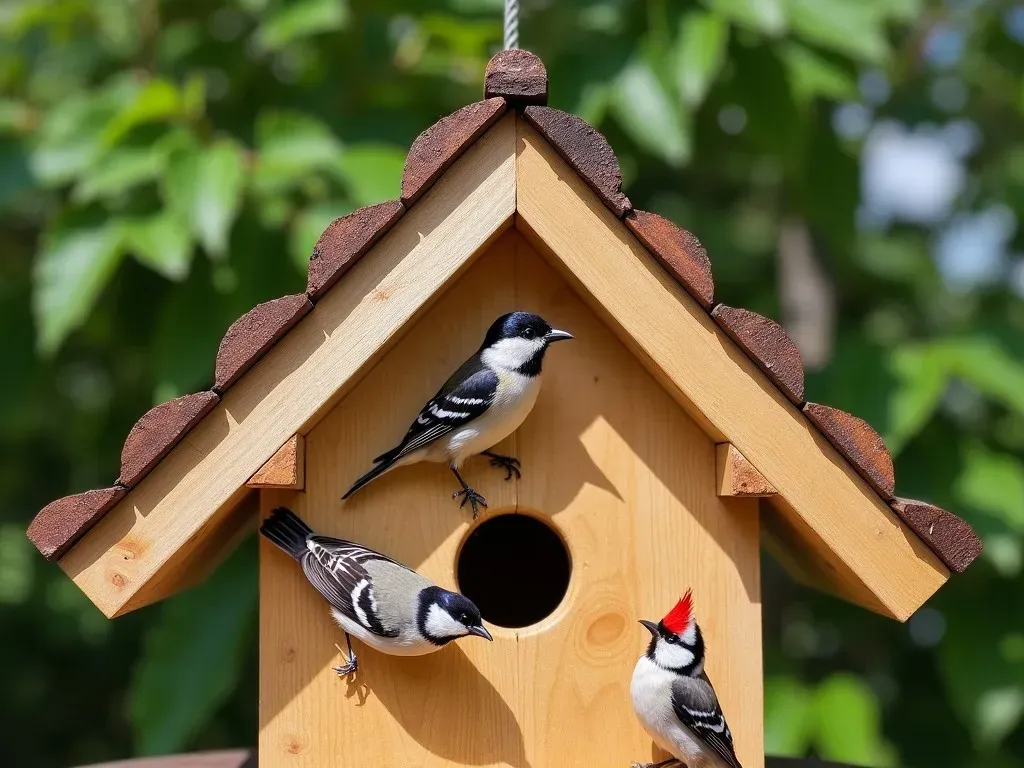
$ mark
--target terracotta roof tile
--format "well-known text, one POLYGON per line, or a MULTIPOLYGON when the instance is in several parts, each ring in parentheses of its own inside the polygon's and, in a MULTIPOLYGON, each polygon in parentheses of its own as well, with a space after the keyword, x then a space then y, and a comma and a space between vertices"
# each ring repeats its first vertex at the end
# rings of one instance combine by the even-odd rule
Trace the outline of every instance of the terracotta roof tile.
POLYGON ((804 370, 799 350, 781 325, 770 319, 748 310, 719 304, 711 313, 717 323, 748 355, 788 398, 799 407, 804 401, 804 370))
POLYGON ((93 490, 59 499, 50 503, 37 514, 30 524, 27 533, 28 538, 46 559, 57 560, 127 493, 124 487, 115 486, 108 488, 93 490))
POLYGON ((662 265, 705 309, 710 310, 714 304, 714 285, 710 260, 706 251, 696 236, 660 215, 639 210, 632 210, 625 215, 625 223, 662 265))
POLYGON ((927 503, 909 499, 897 498, 890 503, 891 508, 929 547, 944 563, 952 572, 961 573, 982 553, 982 542, 968 523, 942 508, 927 503))
POLYGON ((484 98, 502 97, 509 103, 519 108, 530 105, 546 105, 548 100, 548 79, 545 66, 540 58, 531 52, 520 49, 499 51, 488 63, 485 72, 484 98))
POLYGON ((215 407, 220 398, 215 392, 205 391, 180 397, 156 406, 139 419, 128 434, 122 450, 121 463, 121 473, 118 483, 130 489, 136 485, 177 443, 194 426, 215 407))
POLYGON ((308 267, 307 294, 314 303, 336 283, 370 248, 377 243, 404 213, 405 209, 400 201, 393 200, 362 208, 337 219, 328 226, 315 245, 308 267))
POLYGON ((631 209, 631 202, 621 191, 621 172, 617 158, 604 136, 577 116, 552 108, 540 106, 529 106, 524 111, 525 118, 562 156, 581 178, 591 186, 608 208, 620 218, 631 209))
POLYGON ((846 412, 824 405, 808 402, 803 410, 808 417, 859 472, 887 501, 893 498, 895 482, 891 456, 882 438, 866 421, 846 412))
POLYGON ((222 394, 304 316, 313 308, 308 296, 304 293, 279 298, 258 305, 234 322, 222 338, 216 358, 214 390, 222 394))

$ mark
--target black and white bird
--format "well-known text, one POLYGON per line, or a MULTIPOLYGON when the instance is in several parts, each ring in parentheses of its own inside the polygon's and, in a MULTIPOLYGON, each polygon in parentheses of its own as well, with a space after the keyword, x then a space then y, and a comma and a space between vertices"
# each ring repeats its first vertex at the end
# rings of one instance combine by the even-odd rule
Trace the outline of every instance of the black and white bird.
POLYGON ((735 753, 732 736, 713 688, 705 672, 705 647, 702 635, 693 615, 692 595, 690 590, 660 622, 640 621, 652 634, 650 644, 635 666, 631 686, 632 704, 641 724, 659 747, 674 757, 661 763, 633 764, 635 768, 684 765, 688 768, 741 768, 735 753))
POLYGON ((345 632, 348 643, 348 659, 345 665, 333 668, 341 677, 357 669, 357 658, 352 650, 350 634, 384 654, 403 656, 423 655, 439 650, 452 640, 471 635, 492 640, 476 605, 463 595, 440 588, 416 572, 380 553, 350 541, 315 534, 309 526, 291 511, 284 507, 275 509, 260 527, 260 533, 299 562, 307 579, 329 603, 332 616, 345 632))
POLYGON ((570 333, 554 329, 540 316, 524 312, 514 312, 498 318, 490 327, 479 350, 455 372, 421 410, 398 445, 375 459, 375 466, 355 482, 342 498, 347 498, 368 483, 393 468, 422 461, 446 462, 462 488, 452 498, 464 497, 460 507, 469 502, 476 518, 479 506, 487 507, 486 500, 466 483, 458 471, 465 460, 476 453, 491 458, 491 464, 506 470, 506 480, 521 476, 518 459, 493 453, 489 449, 513 433, 523 422, 534 406, 540 388, 542 361, 551 343, 574 338, 570 333))

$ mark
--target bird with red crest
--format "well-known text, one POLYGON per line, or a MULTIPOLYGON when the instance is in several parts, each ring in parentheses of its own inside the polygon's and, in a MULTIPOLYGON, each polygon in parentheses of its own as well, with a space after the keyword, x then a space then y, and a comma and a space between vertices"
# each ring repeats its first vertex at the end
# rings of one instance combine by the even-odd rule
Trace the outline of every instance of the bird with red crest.
POLYGON ((666 768, 683 765, 687 768, 741 768, 735 753, 732 737, 713 687, 705 672, 705 647, 701 631, 694 616, 692 591, 688 590, 659 623, 640 619, 641 624, 650 631, 652 637, 648 647, 635 666, 631 686, 633 707, 642 725, 658 746, 673 757, 660 763, 634 763, 634 768, 666 768))

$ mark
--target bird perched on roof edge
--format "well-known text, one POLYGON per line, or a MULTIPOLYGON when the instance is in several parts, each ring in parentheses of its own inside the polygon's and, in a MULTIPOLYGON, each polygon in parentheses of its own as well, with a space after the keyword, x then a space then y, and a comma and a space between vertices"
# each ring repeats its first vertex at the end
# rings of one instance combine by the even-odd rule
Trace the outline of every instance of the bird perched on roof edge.
POLYGON ((475 604, 463 595, 438 587, 419 574, 385 555, 350 541, 315 534, 311 528, 289 509, 282 507, 274 510, 260 527, 260 533, 299 562, 307 579, 330 604, 332 616, 345 632, 348 643, 348 659, 345 665, 333 668, 340 677, 356 671, 357 660, 351 646, 351 635, 385 654, 404 656, 422 655, 439 650, 452 640, 471 635, 492 639, 475 604))
POLYGON ((705 647, 702 635, 693 614, 692 593, 688 590, 661 622, 639 621, 653 635, 648 647, 636 664, 631 683, 632 704, 639 720, 658 746, 674 757, 661 763, 633 764, 635 768, 682 765, 688 768, 741 768, 735 753, 731 731, 726 722, 715 692, 705 672, 705 647))
POLYGON ((464 496, 460 507, 469 502, 476 518, 479 506, 486 506, 486 500, 466 483, 459 472, 462 463, 471 455, 482 454, 491 459, 491 464, 506 470, 506 480, 521 476, 518 459, 497 454, 488 450, 514 432, 533 408, 539 391, 541 368, 545 353, 551 343, 574 338, 570 333, 554 329, 538 315, 522 312, 514 312, 500 317, 490 326, 478 351, 463 363, 421 410, 398 446, 374 459, 376 466, 356 481, 341 499, 346 499, 366 484, 393 468, 422 461, 446 462, 463 489, 452 496, 464 496))

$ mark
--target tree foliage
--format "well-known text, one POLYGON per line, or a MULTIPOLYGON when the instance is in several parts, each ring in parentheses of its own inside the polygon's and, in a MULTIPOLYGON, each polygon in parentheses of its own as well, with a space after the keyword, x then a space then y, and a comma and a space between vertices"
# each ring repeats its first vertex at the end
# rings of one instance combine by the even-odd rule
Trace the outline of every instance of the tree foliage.
MULTIPOLYGON (((711 253, 719 298, 784 320, 805 350, 809 398, 853 411, 882 431, 895 456, 900 494, 926 498, 965 515, 985 539, 985 556, 903 626, 795 586, 770 562, 765 567, 766 736, 771 751, 880 765, 1012 766, 1024 761, 1024 555, 1024 272, 1017 221, 1024 208, 1024 6, 995 0, 540 0, 524 3, 520 39, 549 66, 552 104, 582 116, 603 131, 619 154, 630 199, 697 232, 711 253)), ((12 765, 65 766, 145 752, 255 743, 255 580, 250 543, 199 590, 108 623, 58 570, 31 551, 22 531, 36 509, 60 495, 111 482, 122 439, 136 418, 155 402, 209 385, 217 343, 231 321, 260 301, 302 289, 310 247, 332 217, 397 194, 405 151, 420 129, 480 96, 483 67, 501 39, 501 0, 9 0, 0 7, 0 325, 4 330, 0 404, 0 672, 6 753, 12 765)))

